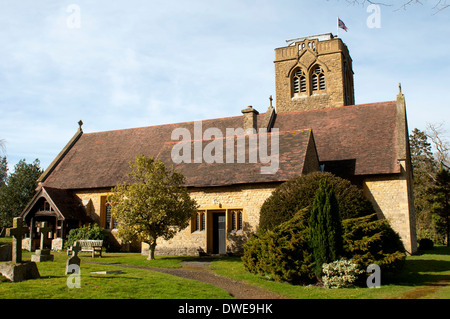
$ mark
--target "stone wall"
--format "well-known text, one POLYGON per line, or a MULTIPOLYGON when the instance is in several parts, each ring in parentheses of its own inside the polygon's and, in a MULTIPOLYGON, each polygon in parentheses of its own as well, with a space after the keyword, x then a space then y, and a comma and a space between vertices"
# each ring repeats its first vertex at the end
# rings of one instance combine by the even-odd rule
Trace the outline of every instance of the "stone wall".
MULTIPOLYGON (((241 252, 242 245, 251 234, 256 231, 259 224, 259 212, 261 207, 264 202, 271 194, 278 184, 269 185, 248 185, 192 189, 190 192, 191 197, 196 200, 199 205, 199 210, 205 211, 206 215, 206 229, 193 232, 190 226, 179 232, 173 239, 166 241, 160 238, 157 242, 156 255, 197 255, 199 251, 210 253, 212 252, 212 214, 224 211, 227 215, 226 222, 226 227, 227 231, 226 240, 227 251, 235 253, 241 252), (230 210, 241 209, 243 213, 243 230, 239 231, 235 231, 231 230, 231 221, 228 214, 230 210)), ((143 243, 142 246, 142 254, 148 254, 148 245, 143 243)))
POLYGON ((354 104, 353 74, 352 69, 352 61, 347 48, 341 39, 335 38, 328 40, 320 41, 307 39, 294 45, 275 49, 275 71, 276 101, 277 113, 319 109, 324 108, 335 107, 354 104), (312 91, 311 84, 311 78, 314 66, 320 65, 325 73, 326 90, 312 91), (294 94, 292 82, 293 73, 297 68, 301 68, 305 72, 306 76, 307 88, 306 92, 294 94), (305 49, 301 49, 304 45, 305 49))
POLYGON ((363 183, 363 189, 365 194, 372 202, 379 218, 386 218, 390 223, 392 227, 400 236, 405 246, 406 251, 410 254, 414 254, 417 250, 416 233, 413 198, 411 186, 411 182, 405 169, 405 163, 401 161, 401 173, 397 175, 382 176, 378 176, 365 179, 363 183))
MULTIPOLYGON (((164 255, 197 255, 199 249, 210 253, 212 249, 212 214, 219 212, 223 212, 227 213, 232 209, 241 209, 243 213, 243 221, 244 229, 241 231, 231 231, 230 226, 231 222, 227 215, 227 248, 228 250, 237 252, 250 233, 256 231, 259 223, 259 211, 266 198, 270 196, 272 192, 278 184, 269 184, 265 185, 249 185, 205 188, 197 188, 189 190, 192 198, 196 200, 199 206, 199 210, 204 210, 206 213, 206 224, 207 226, 205 230, 192 232, 190 226, 178 233, 173 239, 166 241, 160 237, 157 243, 157 254, 164 255)), ((104 199, 109 193, 109 189, 101 189, 97 190, 78 191, 76 194, 83 202, 90 202, 88 213, 104 228, 104 223, 102 219, 104 199)), ((142 254, 148 254, 148 245, 142 243, 142 254)))

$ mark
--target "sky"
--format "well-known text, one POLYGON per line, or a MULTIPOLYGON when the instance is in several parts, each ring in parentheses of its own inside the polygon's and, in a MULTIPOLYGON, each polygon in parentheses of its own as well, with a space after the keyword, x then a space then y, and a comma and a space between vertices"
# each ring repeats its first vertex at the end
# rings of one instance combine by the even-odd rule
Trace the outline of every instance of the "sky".
POLYGON ((349 31, 339 30, 339 36, 348 46, 353 62, 356 104, 396 100, 399 82, 406 99, 409 129, 417 128, 425 130, 427 123, 440 124, 450 134, 449 60, 450 50, 450 8, 437 12, 434 6, 438 1, 430 0, 401 9, 401 1, 385 1, 377 7, 346 0, 214 0, 125 0, 106 1, 58 0, 0 0, 0 137, 6 146, 2 154, 7 156, 10 171, 21 158, 30 163, 38 157, 44 170, 77 131, 80 119, 85 133, 242 115, 240 111, 249 105, 264 113, 269 105, 269 95, 275 96, 274 69, 274 48, 286 46, 286 40, 305 36, 326 33, 337 35, 337 17, 344 21, 349 31))

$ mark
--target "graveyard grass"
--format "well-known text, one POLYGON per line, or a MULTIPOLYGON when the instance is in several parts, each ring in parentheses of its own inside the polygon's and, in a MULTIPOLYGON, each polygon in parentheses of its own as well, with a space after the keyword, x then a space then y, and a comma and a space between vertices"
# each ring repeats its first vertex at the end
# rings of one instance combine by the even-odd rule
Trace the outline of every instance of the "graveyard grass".
MULTIPOLYGON (((66 283, 69 276, 64 274, 66 261, 68 257, 65 252, 52 252, 55 256, 55 261, 37 263, 41 278, 17 283, 13 283, 0 280, 0 298, 29 299, 144 299, 220 299, 231 298, 227 292, 214 286, 193 280, 185 279, 149 270, 124 267, 120 265, 132 265, 142 267, 181 268, 181 262, 196 259, 192 257, 176 257, 158 256, 151 262, 139 253, 104 253, 102 258, 92 258, 89 253, 81 253, 81 288, 68 288, 66 283), (90 272, 121 269, 122 273, 105 275, 90 272), (89 263, 99 262, 107 264, 89 263)), ((366 299, 415 298, 450 299, 450 247, 439 246, 420 255, 407 257, 406 265, 401 274, 394 277, 390 283, 386 283, 382 273, 382 286, 378 289, 361 288, 327 289, 313 286, 305 287, 276 282, 248 273, 239 257, 229 257, 217 258, 209 266, 217 274, 238 280, 276 292, 287 298, 304 299, 310 298, 321 299, 366 299), (424 295, 414 293, 430 287, 436 287, 424 295), (443 282, 445 285, 431 286, 427 283, 443 282)), ((31 253, 24 251, 23 256, 24 261, 30 260, 31 253)))

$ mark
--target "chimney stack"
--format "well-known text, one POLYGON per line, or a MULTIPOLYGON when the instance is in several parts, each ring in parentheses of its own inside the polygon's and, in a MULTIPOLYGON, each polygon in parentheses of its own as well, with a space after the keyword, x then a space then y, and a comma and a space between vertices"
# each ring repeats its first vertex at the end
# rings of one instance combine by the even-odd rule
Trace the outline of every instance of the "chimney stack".
POLYGON ((246 132, 251 129, 251 133, 258 130, 257 129, 257 116, 259 113, 257 110, 253 109, 252 105, 247 107, 247 108, 241 111, 243 114, 243 128, 246 132))

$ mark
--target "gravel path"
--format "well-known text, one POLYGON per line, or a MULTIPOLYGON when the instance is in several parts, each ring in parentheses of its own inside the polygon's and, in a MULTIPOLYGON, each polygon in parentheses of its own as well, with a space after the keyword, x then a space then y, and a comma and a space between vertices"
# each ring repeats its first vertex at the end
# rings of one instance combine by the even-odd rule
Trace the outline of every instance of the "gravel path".
POLYGON ((246 284, 242 282, 218 275, 212 272, 209 268, 210 261, 194 261, 190 262, 182 262, 182 268, 157 268, 131 265, 121 264, 111 264, 99 262, 89 262, 91 263, 122 267, 142 269, 150 270, 195 280, 210 284, 225 290, 232 296, 237 299, 284 299, 284 297, 280 295, 262 288, 246 284))

